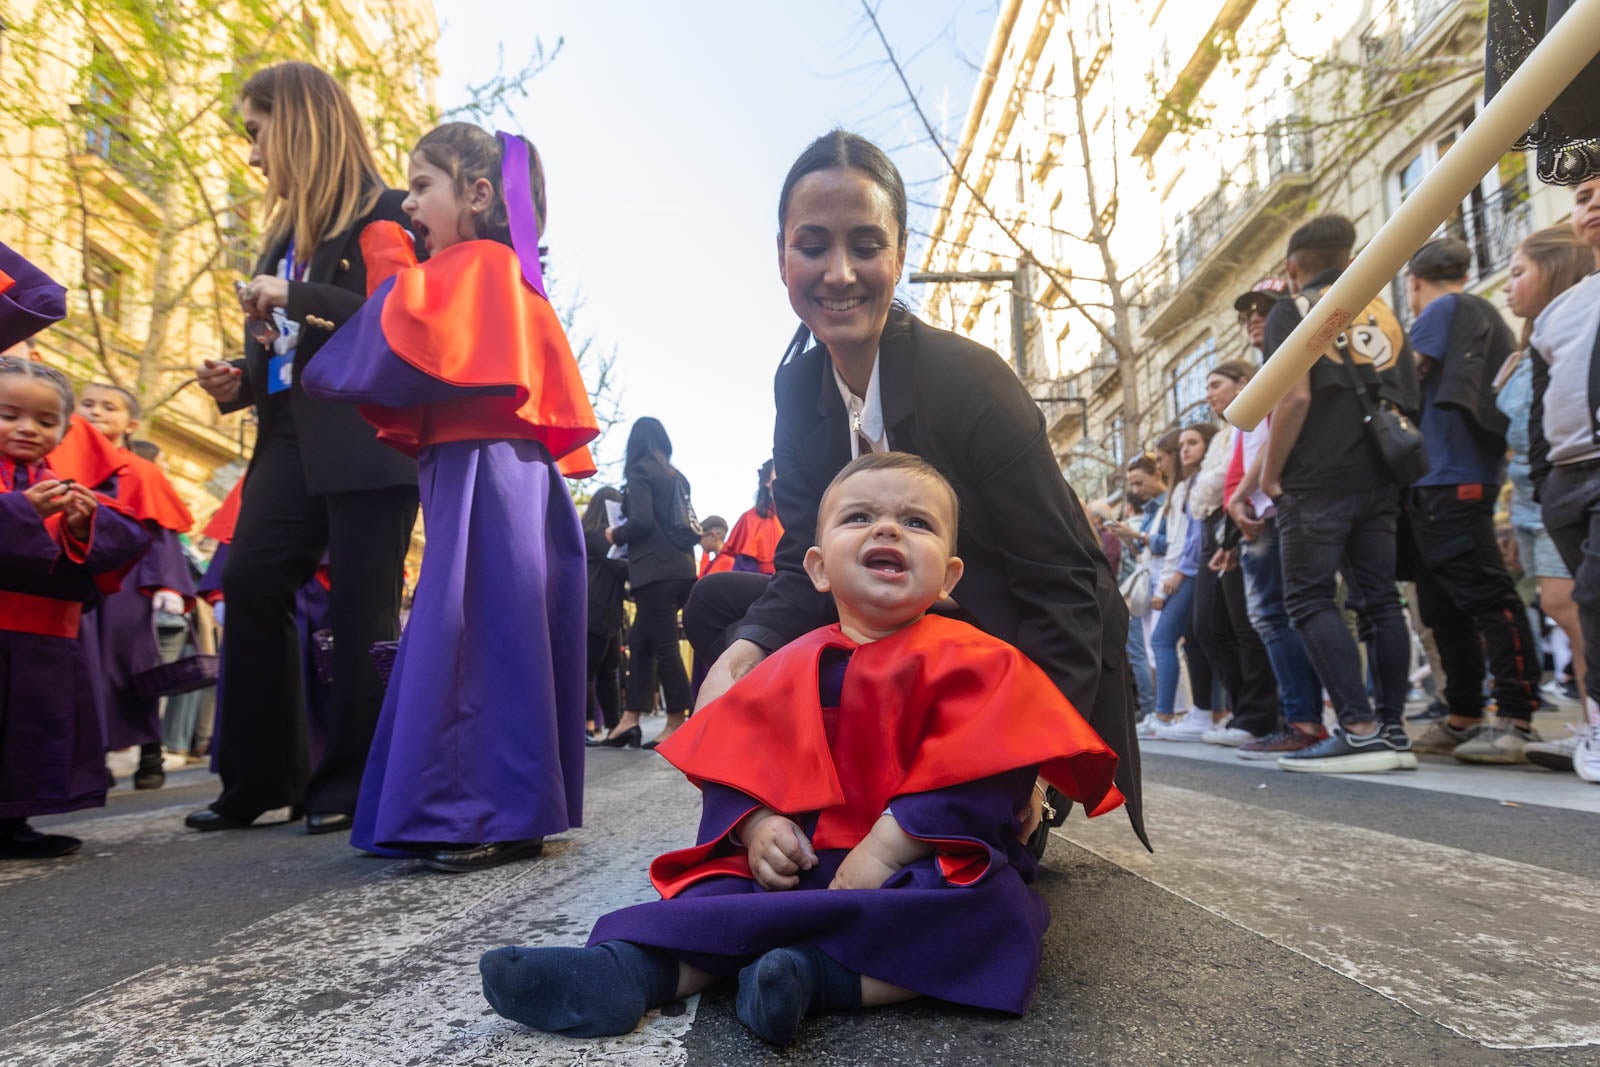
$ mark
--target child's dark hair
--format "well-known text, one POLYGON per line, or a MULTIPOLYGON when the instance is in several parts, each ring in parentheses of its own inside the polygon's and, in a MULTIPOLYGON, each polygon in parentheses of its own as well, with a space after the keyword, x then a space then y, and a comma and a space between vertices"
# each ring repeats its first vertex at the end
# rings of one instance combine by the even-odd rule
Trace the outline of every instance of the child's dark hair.
POLYGON ((69 418, 77 406, 72 384, 60 371, 30 359, 7 356, 0 356, 0 375, 9 375, 16 374, 43 381, 55 388, 61 397, 63 404, 62 413, 63 419, 69 418))
MULTIPOLYGON (((422 137, 413 150, 414 155, 451 176, 458 197, 464 196, 469 188, 480 179, 489 180, 495 193, 494 205, 474 220, 477 237, 512 244, 502 176, 503 145, 497 136, 471 123, 453 122, 439 126, 422 137)), ((547 209, 545 183, 541 158, 535 146, 525 138, 520 138, 528 148, 530 186, 541 239, 546 226, 547 209)))
POLYGON ((718 532, 721 537, 725 538, 729 531, 729 525, 726 519, 718 515, 710 515, 699 521, 702 531, 706 533, 718 532))
MULTIPOLYGON (((821 498, 824 505, 832 493, 849 478, 859 473, 871 471, 902 471, 938 485, 944 492, 949 504, 952 529, 947 533, 953 550, 960 520, 959 503, 955 490, 941 472, 922 458, 910 452, 867 452, 851 461, 830 481, 821 498)), ((813 537, 820 536, 821 524, 824 520, 825 508, 818 506, 818 528, 813 537)))

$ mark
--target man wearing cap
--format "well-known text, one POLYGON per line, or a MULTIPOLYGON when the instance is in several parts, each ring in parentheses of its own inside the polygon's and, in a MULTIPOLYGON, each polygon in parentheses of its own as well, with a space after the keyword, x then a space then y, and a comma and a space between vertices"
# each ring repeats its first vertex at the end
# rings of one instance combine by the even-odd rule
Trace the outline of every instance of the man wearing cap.
MULTIPOLYGON (((1299 633, 1293 628, 1285 603, 1277 514, 1272 500, 1260 490, 1260 473, 1271 420, 1265 420, 1253 431, 1237 433, 1225 490, 1230 515, 1242 534, 1239 555, 1250 621, 1265 648, 1282 702, 1282 723, 1235 748, 1240 759, 1266 761, 1310 747, 1327 736, 1322 724, 1321 685, 1299 633)), ((1261 280, 1233 303, 1254 349, 1263 350, 1266 321, 1275 306, 1287 297, 1287 283, 1276 277, 1261 280)))
POLYGON ((1506 474, 1506 417, 1495 404, 1493 380, 1516 343, 1502 316, 1487 301, 1464 291, 1473 260, 1469 245, 1447 236, 1428 242, 1414 254, 1408 265, 1407 296, 1416 320, 1409 333, 1424 391, 1420 428, 1428 450, 1429 469, 1405 495, 1405 521, 1411 537, 1402 539, 1401 554, 1410 554, 1422 620, 1433 632, 1445 675, 1444 697, 1450 713, 1414 742, 1415 751, 1450 754, 1471 763, 1519 763, 1526 744, 1539 740, 1530 727, 1542 668, 1527 614, 1499 550, 1494 529, 1494 504, 1506 474), (1498 724, 1484 727, 1484 662, 1486 653, 1498 704, 1498 724))
MULTIPOLYGON (((1367 434, 1364 402, 1383 400, 1406 412, 1418 408, 1417 383, 1410 347, 1400 332, 1365 353, 1348 343, 1335 359, 1326 354, 1294 384, 1273 411, 1262 469, 1262 487, 1278 508, 1286 606, 1339 716, 1340 728, 1316 745, 1278 757, 1278 767, 1295 771, 1354 773, 1415 768, 1417 762, 1401 721, 1408 684, 1410 641, 1396 584, 1396 541, 1401 489, 1367 434), (1356 608, 1374 682, 1374 699, 1369 697, 1361 657, 1334 598, 1340 572, 1346 580, 1348 604, 1356 608)), ((1285 268, 1295 300, 1280 302, 1268 315, 1263 339, 1269 358, 1291 334, 1304 314, 1349 265, 1356 238, 1353 223, 1340 215, 1313 218, 1291 234, 1285 268)))

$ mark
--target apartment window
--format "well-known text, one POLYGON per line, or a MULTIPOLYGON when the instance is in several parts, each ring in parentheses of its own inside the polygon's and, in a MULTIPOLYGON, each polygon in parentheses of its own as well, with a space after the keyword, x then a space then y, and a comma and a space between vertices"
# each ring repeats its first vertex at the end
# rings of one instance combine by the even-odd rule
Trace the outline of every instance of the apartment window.
POLYGON ((102 71, 96 71, 92 75, 86 98, 86 114, 85 147, 88 152, 111 162, 119 157, 121 142, 125 140, 122 111, 115 87, 109 75, 102 71))
POLYGON ((114 322, 121 322, 123 308, 125 273, 120 265, 108 255, 92 247, 85 255, 85 275, 89 298, 93 303, 95 311, 101 318, 114 322))
POLYGON ((1205 399, 1205 384, 1211 368, 1216 362, 1216 339, 1209 334, 1169 365, 1169 412, 1171 421, 1178 426, 1186 426, 1209 419, 1211 413, 1205 399))
POLYGON ((221 227, 224 239, 224 263, 227 270, 240 275, 250 275, 256 258, 255 237, 251 223, 250 203, 255 194, 250 185, 242 178, 234 176, 228 182, 228 204, 223 215, 221 227))
MULTIPOLYGON (((1522 152, 1509 153, 1455 206, 1435 236, 1450 235, 1467 243, 1473 249, 1472 283, 1480 282, 1506 267, 1515 248, 1534 229, 1526 157, 1522 152)), ((1396 161, 1390 172, 1388 187, 1391 211, 1398 208, 1414 191, 1450 149, 1473 116, 1471 110, 1451 122, 1396 161)), ((1403 272, 1392 281, 1392 301, 1403 320, 1408 317, 1403 272)))

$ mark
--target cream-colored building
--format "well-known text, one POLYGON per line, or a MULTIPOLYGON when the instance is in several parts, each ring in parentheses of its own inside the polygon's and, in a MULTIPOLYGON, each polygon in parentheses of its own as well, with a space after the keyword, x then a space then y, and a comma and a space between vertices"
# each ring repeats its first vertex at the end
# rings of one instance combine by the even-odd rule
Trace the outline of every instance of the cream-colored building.
POLYGON ((180 21, 163 21, 155 8, 131 19, 124 4, 55 5, 35 0, 0 0, 0 237, 69 288, 69 318, 37 337, 39 358, 66 371, 77 384, 114 377, 139 395, 147 411, 138 435, 162 448, 162 463, 202 524, 242 471, 255 431, 249 413, 223 416, 190 379, 201 361, 241 355, 243 322, 231 286, 252 270, 259 244, 261 176, 247 165, 249 149, 234 112, 236 87, 252 70, 282 58, 306 59, 337 73, 371 126, 387 177, 396 182, 404 176, 404 154, 434 116, 434 48, 439 30, 432 0, 232 0, 180 21))
MULTIPOLYGON (((1483 4, 1474 0, 1372 0, 1338 6, 1309 0, 1258 3, 1252 0, 1004 0, 922 268, 937 274, 1013 270, 1024 256, 1022 314, 1013 319, 1008 282, 946 281, 926 289, 923 310, 935 323, 966 332, 1011 360, 1045 410, 1063 470, 1086 498, 1107 493, 1132 441, 1147 444, 1171 425, 1203 416, 1206 369, 1225 357, 1254 357, 1233 310, 1233 298, 1281 268, 1287 236, 1297 224, 1321 212, 1345 213, 1365 241, 1425 175, 1482 106, 1483 4)), ((1510 255, 1521 237, 1568 214, 1571 194, 1539 185, 1530 172, 1531 157, 1513 152, 1463 202, 1446 229, 1475 248, 1472 290, 1499 301, 1510 255)), ((1405 317, 1404 292, 1397 280, 1388 296, 1405 317)))

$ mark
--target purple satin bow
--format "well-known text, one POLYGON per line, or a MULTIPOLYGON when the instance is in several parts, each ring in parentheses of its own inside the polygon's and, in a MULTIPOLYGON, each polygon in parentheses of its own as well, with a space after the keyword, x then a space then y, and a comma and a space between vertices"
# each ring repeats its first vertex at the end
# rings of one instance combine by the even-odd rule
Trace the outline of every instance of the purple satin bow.
POLYGON ((530 182, 528 146, 519 136, 501 131, 496 133, 503 146, 502 171, 502 188, 507 207, 509 226, 513 247, 518 257, 524 279, 536 291, 548 300, 539 254, 539 228, 530 182))

